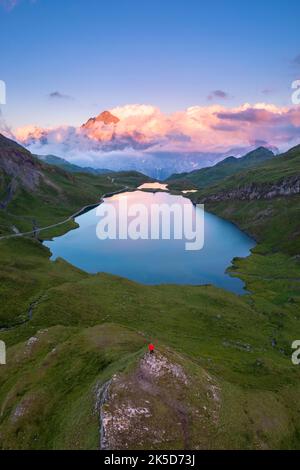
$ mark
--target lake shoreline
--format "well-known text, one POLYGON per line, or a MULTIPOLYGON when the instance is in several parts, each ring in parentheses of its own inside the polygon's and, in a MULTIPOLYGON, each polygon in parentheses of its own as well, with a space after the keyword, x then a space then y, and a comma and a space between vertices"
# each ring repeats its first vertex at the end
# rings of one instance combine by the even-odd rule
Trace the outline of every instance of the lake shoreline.
MULTIPOLYGON (((147 236, 132 239, 128 234, 126 238, 112 238, 107 235, 104 239, 96 237, 97 228, 99 220, 95 212, 88 214, 93 208, 98 207, 108 198, 126 192, 126 188, 117 192, 105 194, 97 204, 90 206, 76 216, 84 217, 81 221, 75 220, 78 225, 76 232, 70 231, 45 243, 52 255, 52 259, 63 258, 71 264, 90 274, 109 273, 145 285, 160 285, 164 284, 185 285, 201 285, 210 284, 239 295, 247 294, 244 281, 240 278, 232 275, 228 270, 232 267, 234 258, 238 257, 245 258, 251 254, 251 250, 256 242, 225 219, 220 218, 214 214, 206 212, 205 233, 205 248, 187 250, 185 245, 189 239, 185 233, 181 239, 174 237, 173 228, 170 238, 149 238, 149 231, 147 236)), ((167 191, 162 191, 155 187, 153 192, 148 188, 134 188, 127 196, 126 205, 132 208, 137 204, 144 205, 148 217, 153 203, 172 206, 175 202, 182 210, 187 204, 193 206, 193 218, 199 219, 202 213, 186 195, 179 194, 175 195, 167 191)), ((118 197, 111 201, 112 209, 119 208, 120 201, 118 197)), ((194 238, 197 242, 201 234, 198 223, 194 238)), ((118 214, 114 214, 113 221, 120 220, 118 214)), ((156 229, 160 232, 162 228, 160 224, 156 229)))

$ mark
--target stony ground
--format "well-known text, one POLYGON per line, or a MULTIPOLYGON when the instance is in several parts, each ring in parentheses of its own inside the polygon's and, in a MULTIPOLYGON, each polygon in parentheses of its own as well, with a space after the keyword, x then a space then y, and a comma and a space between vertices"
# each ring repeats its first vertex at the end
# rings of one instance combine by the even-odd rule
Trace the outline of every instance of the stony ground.
POLYGON ((180 363, 180 356, 176 357, 175 353, 155 351, 154 355, 146 353, 134 369, 127 373, 114 375, 106 391, 106 396, 100 411, 102 422, 102 448, 106 449, 161 448, 177 448, 188 449, 198 447, 204 447, 207 443, 203 435, 209 427, 213 428, 217 425, 220 405, 220 388, 208 374, 201 370, 200 375, 191 377, 180 363), (194 431, 200 427, 202 431, 196 437, 194 431))

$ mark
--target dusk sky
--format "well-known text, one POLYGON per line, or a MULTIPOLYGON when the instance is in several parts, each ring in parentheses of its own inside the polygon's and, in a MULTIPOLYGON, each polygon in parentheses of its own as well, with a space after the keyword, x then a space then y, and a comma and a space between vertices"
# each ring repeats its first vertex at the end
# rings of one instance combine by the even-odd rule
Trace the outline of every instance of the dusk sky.
POLYGON ((300 37, 299 30, 300 4, 298 0, 247 1, 227 0, 202 1, 196 0, 150 0, 117 0, 110 2, 95 0, 0 0, 1 79, 7 84, 7 105, 1 106, 2 120, 13 129, 29 125, 35 125, 44 128, 63 125, 78 126, 105 109, 112 109, 130 104, 145 104, 153 106, 165 115, 196 106, 202 108, 219 105, 224 120, 224 108, 240 110, 240 106, 249 103, 253 106, 258 103, 272 104, 279 108, 293 107, 291 100, 291 83, 300 77, 300 37))

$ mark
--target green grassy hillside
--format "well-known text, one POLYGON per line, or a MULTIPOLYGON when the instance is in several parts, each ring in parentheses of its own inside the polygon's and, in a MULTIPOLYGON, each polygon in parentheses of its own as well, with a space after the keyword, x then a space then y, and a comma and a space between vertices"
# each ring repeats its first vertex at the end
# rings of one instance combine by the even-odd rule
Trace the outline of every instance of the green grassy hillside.
POLYGON ((298 176, 300 173, 300 145, 299 145, 282 154, 277 157, 265 162, 257 168, 241 171, 236 174, 222 180, 219 184, 209 185, 208 193, 215 193, 224 189, 241 186, 248 183, 254 183, 259 184, 275 182, 287 177, 294 176, 298 176))
MULTIPOLYGON (((220 200, 211 200, 206 203, 209 209, 237 223, 261 241, 247 259, 234 259, 229 272, 245 280, 249 295, 238 296, 213 286, 185 286, 171 285, 147 286, 106 274, 89 275, 61 259, 51 262, 49 250, 32 237, 20 237, 0 240, 0 339, 7 344, 7 366, 0 366, 0 449, 96 449, 100 447, 102 425, 106 422, 107 441, 102 447, 119 448, 173 448, 300 449, 300 369, 291 362, 291 344, 298 336, 300 321, 300 284, 298 195, 284 196, 267 199, 243 200, 227 199, 228 191, 236 190, 240 183, 265 186, 298 175, 299 153, 295 148, 285 156, 268 163, 258 172, 246 172, 206 191, 193 194, 195 201, 222 194, 220 200), (127 435, 109 425, 112 414, 128 430, 127 435), (156 345, 155 359, 151 360, 146 353, 149 341, 156 345), (151 437, 143 432, 143 423, 147 423, 151 437)), ((57 193, 48 195, 54 218, 59 218, 73 208, 72 193, 82 189, 81 195, 74 196, 77 205, 87 195, 99 194, 99 179, 83 176, 68 181, 56 172, 49 177, 61 189, 65 202, 61 213, 57 193), (57 198, 57 213, 52 199, 57 198), (89 181, 94 181, 93 189, 89 188, 89 181)), ((34 198, 30 211, 44 221, 49 219, 44 188, 40 198, 34 198)), ((20 191, 11 205, 18 215, 25 209, 24 196, 20 191)), ((137 174, 122 175, 122 185, 137 182, 137 174)), ((7 221, 7 213, 3 212, 3 220, 7 221)))
POLYGON ((238 158, 232 156, 225 159, 213 166, 193 171, 189 173, 175 174, 171 175, 167 180, 173 187, 182 188, 184 187, 189 189, 194 187, 201 188, 205 188, 222 180, 227 177, 244 170, 262 165, 265 161, 272 160, 276 157, 273 152, 263 147, 260 147, 242 157, 238 158))

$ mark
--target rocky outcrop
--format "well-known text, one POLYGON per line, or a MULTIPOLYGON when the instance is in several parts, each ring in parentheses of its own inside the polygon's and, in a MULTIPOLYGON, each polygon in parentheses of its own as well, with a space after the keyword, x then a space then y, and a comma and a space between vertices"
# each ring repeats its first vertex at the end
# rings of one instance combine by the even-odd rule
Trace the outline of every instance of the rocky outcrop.
POLYGON ((291 196, 296 194, 300 194, 300 175, 290 176, 292 177, 283 178, 276 182, 263 184, 253 183, 242 185, 234 189, 225 190, 209 196, 200 199, 204 203, 211 202, 219 202, 229 200, 249 200, 270 199, 282 196, 291 196))
MULTIPOLYGON (((32 155, 29 151, 15 142, 7 138, 0 134, 0 169, 14 181, 13 186, 14 191, 16 188, 16 181, 20 181, 21 185, 30 191, 34 190, 39 185, 42 174, 42 166, 32 155)), ((12 188, 7 188, 10 195, 12 188)))
POLYGON ((217 382, 205 371, 199 367, 193 375, 189 375, 190 365, 183 358, 176 353, 164 351, 164 355, 156 350, 153 355, 146 353, 135 367, 124 373, 114 375, 111 381, 98 388, 96 395, 96 405, 95 409, 100 415, 101 426, 100 449, 105 450, 145 449, 160 449, 171 448, 184 449, 207 448, 210 432, 212 437, 217 432, 221 402, 221 389, 217 382))
POLYGON ((0 208, 5 210, 16 195, 20 189, 30 193, 38 192, 44 186, 48 186, 58 194, 62 192, 61 187, 55 183, 55 176, 62 176, 69 181, 73 182, 73 175, 57 167, 45 164, 36 158, 26 149, 17 143, 0 134, 0 190, 1 194, 0 203, 0 208))

